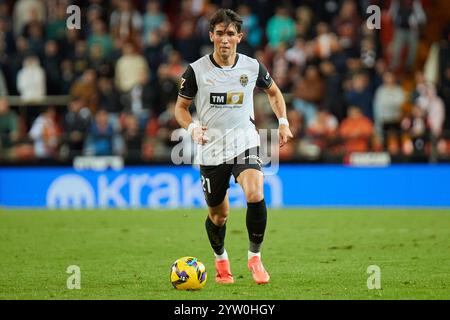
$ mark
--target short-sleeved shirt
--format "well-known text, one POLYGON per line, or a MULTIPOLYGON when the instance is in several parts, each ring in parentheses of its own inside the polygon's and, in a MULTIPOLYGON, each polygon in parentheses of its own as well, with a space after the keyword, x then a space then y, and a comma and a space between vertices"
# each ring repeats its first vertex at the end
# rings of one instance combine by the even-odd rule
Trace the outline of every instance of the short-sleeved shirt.
POLYGON ((260 145, 259 136, 255 126, 254 117, 253 94, 255 86, 264 89, 269 89, 273 81, 267 69, 255 59, 242 54, 237 54, 234 64, 230 67, 222 67, 218 65, 211 54, 205 56, 190 64, 182 77, 179 96, 188 99, 192 99, 196 107, 199 124, 207 127, 206 135, 209 140, 205 145, 197 145, 196 163, 203 165, 218 165, 231 160, 246 150, 260 145))

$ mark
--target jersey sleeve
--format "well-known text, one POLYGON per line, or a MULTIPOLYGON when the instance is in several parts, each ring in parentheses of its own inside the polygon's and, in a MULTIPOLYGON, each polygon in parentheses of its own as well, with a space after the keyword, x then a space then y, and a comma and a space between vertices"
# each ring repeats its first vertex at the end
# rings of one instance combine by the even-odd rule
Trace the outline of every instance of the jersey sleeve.
POLYGON ((197 93, 198 89, 196 81, 195 73, 192 67, 191 68, 190 64, 184 73, 181 78, 181 82, 179 91, 178 95, 184 98, 189 99, 193 99, 197 93))
POLYGON ((259 66, 259 70, 257 79, 256 84, 256 86, 263 89, 267 89, 270 88, 273 82, 273 81, 269 73, 265 67, 264 65, 259 62, 258 61, 259 66))

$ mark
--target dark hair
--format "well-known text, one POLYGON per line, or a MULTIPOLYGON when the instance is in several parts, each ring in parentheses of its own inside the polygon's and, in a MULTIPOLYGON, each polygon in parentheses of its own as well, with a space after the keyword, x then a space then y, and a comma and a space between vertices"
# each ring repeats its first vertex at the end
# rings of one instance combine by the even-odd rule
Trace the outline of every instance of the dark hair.
POLYGON ((241 28, 243 21, 242 19, 237 13, 230 9, 220 9, 216 12, 215 12, 210 21, 210 31, 213 32, 216 25, 224 22, 227 27, 230 24, 234 24, 238 33, 242 32, 241 31, 241 28))

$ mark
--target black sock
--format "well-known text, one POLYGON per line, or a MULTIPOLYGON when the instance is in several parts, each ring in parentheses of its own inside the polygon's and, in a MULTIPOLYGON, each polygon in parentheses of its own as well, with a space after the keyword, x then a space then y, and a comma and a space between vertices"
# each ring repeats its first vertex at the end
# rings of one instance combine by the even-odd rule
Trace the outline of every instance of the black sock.
POLYGON ((266 227, 267 219, 267 211, 265 201, 264 199, 259 202, 253 203, 247 203, 247 209, 246 222, 250 244, 250 251, 255 252, 259 252, 259 248, 264 239, 264 235, 266 227))
POLYGON ((224 242, 226 231, 226 223, 222 226, 221 227, 217 226, 210 220, 209 215, 205 221, 205 225, 208 237, 212 248, 217 255, 219 255, 223 254, 224 250, 224 242))

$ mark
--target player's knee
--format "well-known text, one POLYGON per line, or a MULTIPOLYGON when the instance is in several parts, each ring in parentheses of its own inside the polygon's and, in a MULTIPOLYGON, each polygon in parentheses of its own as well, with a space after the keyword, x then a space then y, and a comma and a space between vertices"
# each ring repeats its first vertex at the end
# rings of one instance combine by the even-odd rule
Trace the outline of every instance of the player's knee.
POLYGON ((245 193, 246 198, 247 202, 252 203, 260 202, 264 197, 264 195, 262 191, 258 189, 253 189, 251 190, 247 190, 245 193))
POLYGON ((229 207, 223 204, 216 207, 211 208, 210 206, 209 211, 209 215, 212 222, 217 226, 223 226, 226 222, 229 212, 229 207))
POLYGON ((213 223, 217 226, 223 226, 226 222, 228 214, 228 211, 224 211, 226 212, 221 212, 217 214, 210 216, 213 223))

